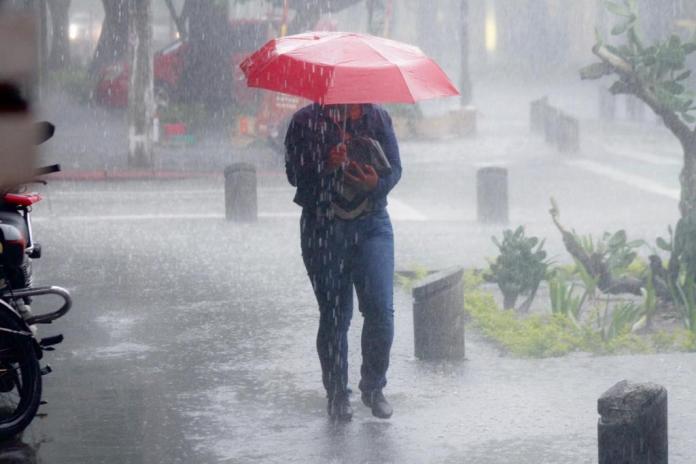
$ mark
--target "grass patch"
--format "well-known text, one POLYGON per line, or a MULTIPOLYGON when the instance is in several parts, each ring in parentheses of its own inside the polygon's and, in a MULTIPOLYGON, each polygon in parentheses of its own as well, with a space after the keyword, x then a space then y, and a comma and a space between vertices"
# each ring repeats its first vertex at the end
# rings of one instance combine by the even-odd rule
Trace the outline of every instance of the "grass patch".
POLYGON ((684 329, 677 329, 672 332, 661 331, 651 334, 640 335, 627 329, 607 340, 591 323, 579 324, 565 314, 558 314, 522 316, 512 310, 504 310, 499 307, 492 295, 478 288, 469 288, 465 291, 464 306, 474 325, 482 332, 484 336, 493 342, 507 354, 517 357, 535 358, 556 357, 575 352, 590 352, 596 355, 649 353, 679 351, 696 351, 696 335, 684 329))

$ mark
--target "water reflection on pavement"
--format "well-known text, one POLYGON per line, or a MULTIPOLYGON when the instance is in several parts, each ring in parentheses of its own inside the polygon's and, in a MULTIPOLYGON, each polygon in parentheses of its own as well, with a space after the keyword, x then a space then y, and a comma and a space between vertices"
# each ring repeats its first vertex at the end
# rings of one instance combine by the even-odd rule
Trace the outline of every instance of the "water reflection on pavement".
MULTIPOLYGON (((332 424, 327 420, 314 344, 317 320, 315 304, 299 254, 298 221, 282 214, 293 211, 290 188, 261 186, 259 208, 270 213, 255 224, 230 224, 222 220, 222 193, 220 185, 122 183, 51 185, 52 202, 38 205, 35 232, 45 251, 35 266, 37 284, 59 284, 72 291, 76 306, 66 318, 41 329, 43 336, 63 332, 66 341, 46 357, 55 371, 44 379, 44 417, 38 417, 19 442, 0 446, 0 462, 139 464, 144 463, 457 463, 462 462, 575 464, 596 461, 596 401, 599 395, 622 377, 665 384, 670 394, 670 450, 672 462, 696 463, 696 442, 690 432, 696 419, 692 390, 696 379, 693 354, 610 357, 574 355, 562 359, 522 360, 505 358, 467 328, 467 361, 459 363, 425 363, 414 359, 411 296, 400 289, 396 296, 396 336, 386 393, 396 411, 391 421, 376 421, 354 396, 355 417, 350 424, 332 424)), ((395 195, 434 218, 428 222, 395 221, 397 267, 466 265, 481 266, 494 251, 489 237, 500 230, 481 227, 470 219, 475 172, 472 166, 454 160, 445 174, 423 162, 417 173, 418 185, 407 176, 395 195), (436 194, 462 199, 454 215, 432 196, 436 194), (442 185, 451 185, 454 191, 443 192, 442 185)), ((548 195, 565 192, 569 180, 588 183, 552 160, 534 164, 517 166, 512 176, 538 186, 540 191, 519 187, 511 217, 524 220, 547 238, 551 254, 562 257, 562 246, 546 211, 548 195)), ((596 198, 570 198, 564 204, 574 205, 573 217, 596 233, 624 220, 625 204, 602 201, 607 215, 596 215, 596 198)), ((671 205, 642 193, 636 203, 654 201, 661 217, 621 226, 646 231, 669 222, 671 205)), ((354 389, 359 375, 359 332, 363 321, 356 310, 350 337, 350 381, 354 389)), ((636 193, 610 185, 617 198, 636 193)), ((403 156, 411 163, 417 155, 416 150, 403 156)), ((597 191, 610 186, 594 181, 597 191)))

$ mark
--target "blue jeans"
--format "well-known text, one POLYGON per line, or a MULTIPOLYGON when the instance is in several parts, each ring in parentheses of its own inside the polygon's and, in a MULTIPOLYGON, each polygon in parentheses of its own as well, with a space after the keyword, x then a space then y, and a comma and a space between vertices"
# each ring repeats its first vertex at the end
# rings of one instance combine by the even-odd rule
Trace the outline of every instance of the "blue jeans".
POLYGON ((348 375, 348 344, 347 335, 353 311, 353 288, 355 288, 364 322, 361 339, 362 359, 360 389, 364 392, 382 389, 386 384, 386 375, 394 332, 393 306, 394 247, 392 226, 387 210, 376 211, 351 221, 318 219, 311 210, 304 209, 301 220, 301 243, 303 259, 321 312, 316 345, 322 369, 323 383, 330 398, 347 393, 348 375))

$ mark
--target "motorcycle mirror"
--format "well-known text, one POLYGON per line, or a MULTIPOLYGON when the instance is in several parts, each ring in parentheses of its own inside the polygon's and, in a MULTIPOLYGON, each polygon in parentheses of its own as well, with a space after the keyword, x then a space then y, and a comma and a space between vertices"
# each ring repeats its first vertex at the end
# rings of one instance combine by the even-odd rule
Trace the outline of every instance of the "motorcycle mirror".
POLYGON ((47 121, 35 122, 35 126, 37 134, 36 144, 38 145, 43 143, 48 140, 54 135, 55 131, 55 126, 51 123, 47 121))

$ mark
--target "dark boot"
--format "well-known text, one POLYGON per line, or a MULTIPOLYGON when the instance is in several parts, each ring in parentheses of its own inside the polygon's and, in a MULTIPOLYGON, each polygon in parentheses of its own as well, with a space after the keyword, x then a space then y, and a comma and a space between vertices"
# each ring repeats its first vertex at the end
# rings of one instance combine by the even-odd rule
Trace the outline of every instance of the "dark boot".
POLYGON ((383 419, 387 419, 391 417, 393 413, 393 409, 384 396, 381 390, 374 390, 369 392, 362 392, 361 398, 364 405, 371 409, 373 416, 383 419))
POLYGON ((350 404, 349 394, 340 394, 333 397, 334 398, 329 397, 327 411, 328 409, 328 415, 333 419, 341 421, 350 421, 352 418, 353 410, 350 404))

